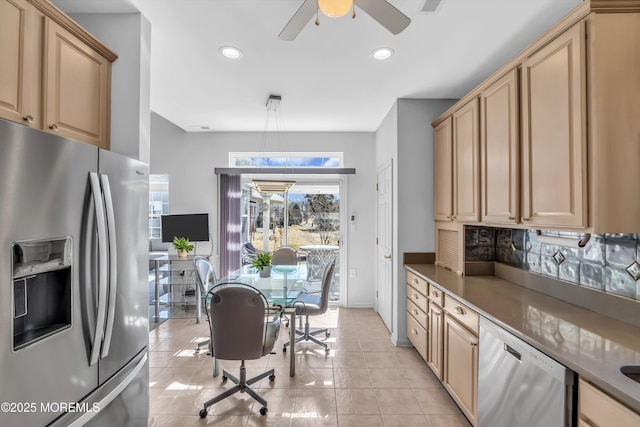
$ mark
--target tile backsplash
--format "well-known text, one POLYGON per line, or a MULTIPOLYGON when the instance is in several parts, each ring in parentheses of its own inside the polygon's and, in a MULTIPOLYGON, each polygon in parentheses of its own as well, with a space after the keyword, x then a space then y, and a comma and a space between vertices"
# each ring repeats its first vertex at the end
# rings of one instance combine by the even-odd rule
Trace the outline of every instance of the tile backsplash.
MULTIPOLYGON (((465 226, 465 261, 495 261, 575 285, 593 288, 609 293, 634 299, 640 300, 640 234, 593 234, 584 248, 576 248, 544 244, 538 241, 536 232, 531 230, 492 228, 487 227, 465 226)), ((581 239, 584 233, 575 233, 544 231, 543 235, 581 239)))

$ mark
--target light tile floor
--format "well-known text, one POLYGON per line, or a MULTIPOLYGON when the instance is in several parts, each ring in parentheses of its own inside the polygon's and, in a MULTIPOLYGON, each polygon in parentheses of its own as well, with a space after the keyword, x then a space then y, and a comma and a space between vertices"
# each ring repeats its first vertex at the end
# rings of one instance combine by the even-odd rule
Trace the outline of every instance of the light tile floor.
MULTIPOLYGON (((310 342, 296 345, 297 370, 295 377, 290 377, 288 366, 289 354, 283 354, 282 346, 288 339, 288 329, 283 326, 273 354, 259 360, 246 362, 248 377, 270 368, 276 370, 276 379, 272 384, 266 378, 253 386, 268 402, 268 415, 259 415, 260 405, 245 393, 238 393, 210 407, 206 418, 201 420, 198 414, 204 401, 233 385, 231 381, 223 384, 220 376, 212 378, 212 358, 206 355, 206 349, 196 355, 195 343, 209 337, 206 323, 196 324, 194 319, 170 319, 150 332, 150 427, 180 427, 209 425, 224 426, 297 426, 438 427, 470 427, 469 423, 426 364, 414 349, 393 347, 388 329, 374 310, 335 308, 320 316, 310 318, 311 327, 330 327, 330 353, 326 355, 322 348, 310 342)), ((239 361, 221 361, 220 365, 237 376, 239 361)))

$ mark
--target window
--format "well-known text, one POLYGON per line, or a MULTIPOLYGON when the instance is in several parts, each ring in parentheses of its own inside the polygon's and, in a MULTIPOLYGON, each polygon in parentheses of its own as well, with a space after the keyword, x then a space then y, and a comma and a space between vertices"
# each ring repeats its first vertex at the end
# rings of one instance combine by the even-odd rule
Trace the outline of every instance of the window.
POLYGON ((169 199, 168 175, 157 175, 151 174, 149 177, 149 239, 161 239, 161 215, 169 213, 168 203, 169 199))
POLYGON ((311 153, 284 153, 280 152, 264 153, 229 153, 229 167, 287 167, 291 168, 295 167, 312 168, 338 168, 343 167, 343 153, 339 152, 311 153))

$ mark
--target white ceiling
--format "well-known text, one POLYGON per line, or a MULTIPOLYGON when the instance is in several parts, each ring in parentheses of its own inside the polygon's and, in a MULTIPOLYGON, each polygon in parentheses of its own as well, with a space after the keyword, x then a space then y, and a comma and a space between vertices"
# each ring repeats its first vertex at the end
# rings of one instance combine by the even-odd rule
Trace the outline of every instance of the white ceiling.
POLYGON ((303 0, 53 0, 55 4, 68 13, 85 12, 129 12, 138 9, 152 24, 151 63, 151 109, 187 131, 201 131, 200 127, 209 127, 211 131, 262 131, 266 129, 285 131, 375 131, 397 98, 460 98, 579 4, 581 0, 445 0, 437 15, 418 14, 424 0, 389 0, 393 5, 411 18, 412 22, 406 30, 394 36, 356 7, 357 18, 330 19, 320 15, 321 26, 316 27, 311 20, 294 42, 280 41, 277 36, 303 0), (279 125, 269 118, 265 104, 270 94, 283 96, 278 112, 279 125), (394 48, 396 54, 386 61, 375 61, 369 56, 372 49, 383 46, 394 48), (242 59, 230 60, 219 55, 218 50, 223 45, 234 45, 244 52, 242 59))

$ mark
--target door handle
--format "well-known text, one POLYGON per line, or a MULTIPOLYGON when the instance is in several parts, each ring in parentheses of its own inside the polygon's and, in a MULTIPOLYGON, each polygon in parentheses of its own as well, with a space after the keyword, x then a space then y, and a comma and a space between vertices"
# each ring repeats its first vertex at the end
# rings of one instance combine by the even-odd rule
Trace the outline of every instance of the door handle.
POLYGON ((508 344, 504 343, 504 350, 515 358, 520 362, 521 362, 521 354, 514 349, 510 346, 508 344))
POLYGON ((391 259, 391 255, 384 255, 384 258, 387 259, 391 259))
POLYGON ((98 238, 98 305, 95 330, 90 360, 90 366, 94 365, 98 360, 100 353, 100 347, 103 337, 106 312, 107 284, 107 236, 104 206, 98 176, 96 172, 90 172, 90 185, 95 207, 98 238))
POLYGON ((105 203, 105 213, 106 213, 109 248, 108 247, 109 277, 108 281, 109 289, 107 321, 101 355, 101 359, 107 356, 109 352, 114 323, 117 288, 117 253, 116 236, 115 219, 113 203, 108 176, 105 174, 100 174, 103 195, 105 203))

